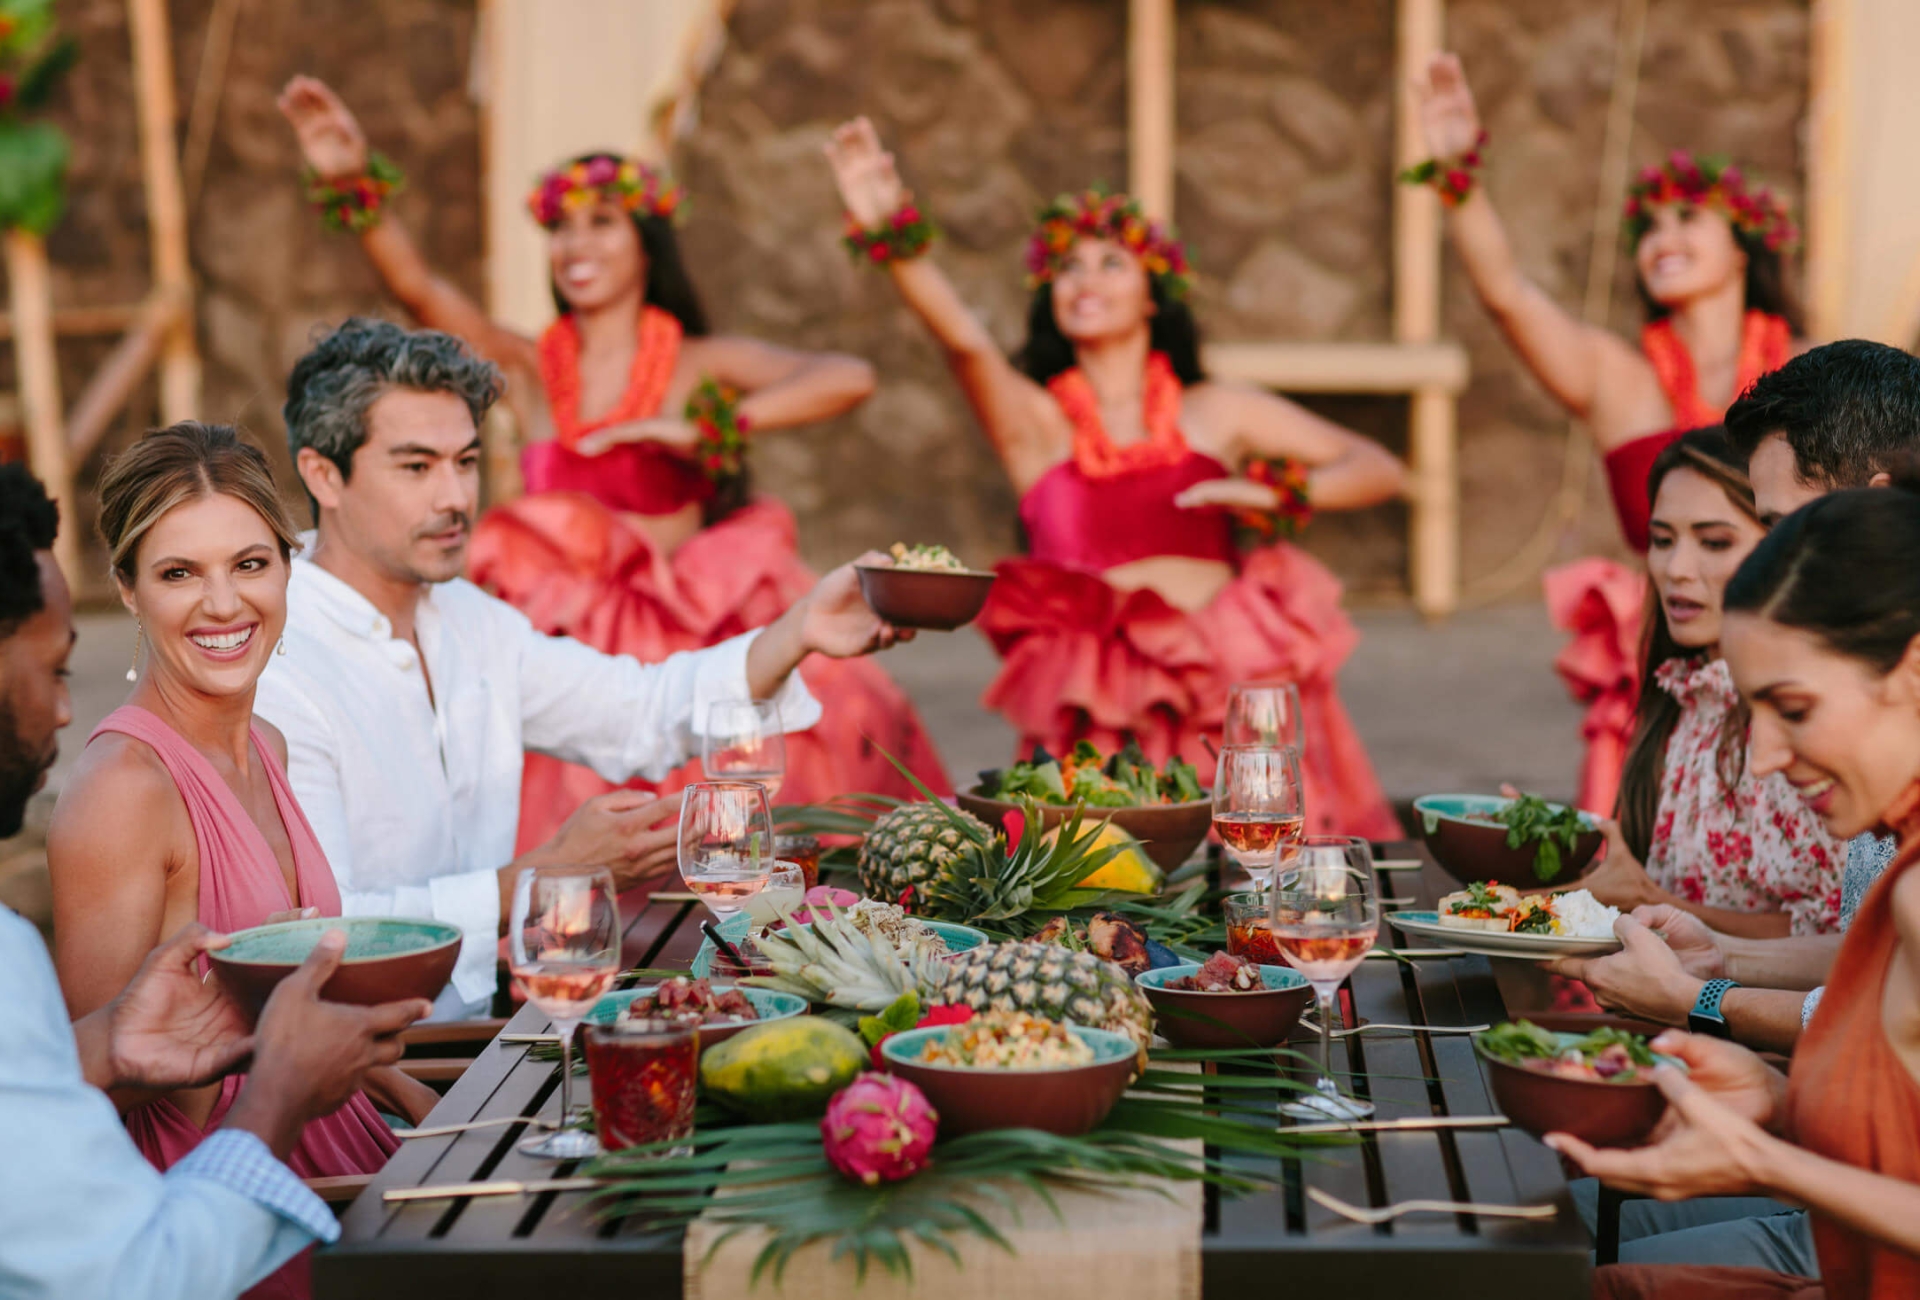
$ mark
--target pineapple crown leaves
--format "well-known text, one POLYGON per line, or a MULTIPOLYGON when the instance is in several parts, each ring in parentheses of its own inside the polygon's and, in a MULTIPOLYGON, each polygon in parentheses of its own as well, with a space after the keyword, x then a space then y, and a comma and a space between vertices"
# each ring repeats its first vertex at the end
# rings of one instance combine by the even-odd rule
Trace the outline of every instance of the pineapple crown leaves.
POLYGON ((1043 821, 1031 799, 1022 798, 1019 826, 1008 828, 1008 843, 1002 849, 1000 836, 943 802, 885 747, 875 747, 974 848, 971 866, 960 866, 948 877, 929 882, 924 890, 927 911, 967 922, 1007 920, 1034 909, 1057 910, 1086 905, 1102 896, 1103 891, 1076 889, 1077 884, 1116 857, 1126 846, 1093 847, 1105 826, 1104 819, 1083 834, 1084 808, 1077 806, 1049 845, 1043 821))

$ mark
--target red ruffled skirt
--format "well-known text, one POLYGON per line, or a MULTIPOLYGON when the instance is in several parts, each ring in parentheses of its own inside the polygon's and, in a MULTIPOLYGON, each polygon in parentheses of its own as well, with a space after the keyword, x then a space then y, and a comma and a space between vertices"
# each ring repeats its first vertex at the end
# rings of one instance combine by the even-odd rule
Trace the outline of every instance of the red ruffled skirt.
POLYGON ((1309 827, 1316 833, 1345 833, 1393 840, 1402 834, 1336 690, 1336 673, 1357 643, 1358 633, 1340 607, 1341 585, 1326 568, 1299 549, 1281 543, 1247 555, 1242 572, 1202 610, 1187 614, 1150 590, 1120 591, 1097 576, 1027 559, 1004 561, 978 624, 1004 660, 983 700, 1020 730, 1023 757, 1036 742, 1059 754, 1083 738, 1111 750, 1133 735, 1156 764, 1176 753, 1197 766, 1203 783, 1211 783, 1214 760, 1202 740, 1219 744, 1228 689, 1236 681, 1278 678, 1297 682, 1302 698, 1304 736, 1303 770, 1309 827))
POLYGON ((1572 639, 1556 658, 1555 667, 1577 701, 1587 706, 1581 727, 1586 747, 1580 781, 1579 806, 1600 816, 1613 816, 1624 761, 1633 736, 1639 689, 1639 645, 1646 609, 1647 578, 1643 572, 1606 559, 1588 558, 1554 568, 1542 576, 1548 611, 1555 626, 1572 634, 1572 639))
MULTIPOLYGON (((706 647, 771 622, 817 581, 797 556, 795 519, 780 502, 759 498, 663 556, 623 517, 582 493, 537 493, 488 512, 476 527, 470 564, 473 580, 510 602, 546 633, 567 635, 599 649, 655 662, 676 651, 706 647)), ((816 802, 847 792, 875 792, 912 799, 917 794, 881 752, 891 752, 938 795, 952 792, 942 763, 905 693, 870 659, 833 660, 815 654, 799 670, 824 713, 816 727, 786 737, 788 775, 777 796, 782 803, 816 802)), ((613 788, 587 768, 532 753, 526 756, 518 844, 521 851, 545 842, 582 801, 613 788)), ((657 784, 636 780, 631 787, 668 794, 703 776, 696 759, 657 784)))

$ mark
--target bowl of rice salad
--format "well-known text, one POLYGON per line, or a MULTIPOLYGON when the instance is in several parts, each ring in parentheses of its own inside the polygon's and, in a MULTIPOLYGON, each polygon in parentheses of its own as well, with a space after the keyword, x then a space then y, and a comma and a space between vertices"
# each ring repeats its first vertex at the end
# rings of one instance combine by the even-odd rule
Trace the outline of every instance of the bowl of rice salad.
POLYGON ((921 1088, 938 1111, 942 1135, 1006 1128, 1032 1128, 1065 1136, 1084 1134, 1105 1118, 1135 1075, 1137 1047, 1126 1035, 1013 1012, 994 1011, 957 1025, 929 1027, 896 1034, 883 1041, 881 1052, 890 1071, 921 1088))

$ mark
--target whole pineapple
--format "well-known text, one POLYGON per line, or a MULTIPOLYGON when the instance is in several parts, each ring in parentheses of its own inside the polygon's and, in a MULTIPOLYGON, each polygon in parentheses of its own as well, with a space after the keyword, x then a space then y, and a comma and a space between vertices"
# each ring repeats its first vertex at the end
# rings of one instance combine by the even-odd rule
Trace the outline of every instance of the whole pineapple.
POLYGON ((865 838, 857 862, 859 885, 866 896, 918 910, 926 885, 937 875, 949 870, 964 855, 974 855, 979 848, 963 828, 977 830, 982 842, 990 838, 987 826, 965 811, 930 802, 907 803, 877 819, 865 838))
POLYGON ((976 1011, 1015 1010, 1089 1027, 1127 1033, 1143 1054, 1151 1038, 1152 1016, 1150 1004, 1121 968, 1086 951, 1074 951, 1053 943, 1029 940, 986 945, 952 956, 938 972, 930 1001, 968 1006, 976 1011))

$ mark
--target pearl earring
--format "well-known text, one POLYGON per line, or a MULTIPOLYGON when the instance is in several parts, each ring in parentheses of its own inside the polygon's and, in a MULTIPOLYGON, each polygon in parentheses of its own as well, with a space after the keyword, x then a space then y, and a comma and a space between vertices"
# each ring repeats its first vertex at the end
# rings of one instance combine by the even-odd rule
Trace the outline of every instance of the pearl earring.
POLYGON ((284 636, 276 643, 276 648, 274 653, 278 656, 284 657, 286 653, 284 636))
POLYGON ((131 664, 125 676, 126 681, 130 683, 136 682, 138 677, 138 670, 139 655, 143 631, 141 624, 136 620, 136 636, 131 664))

